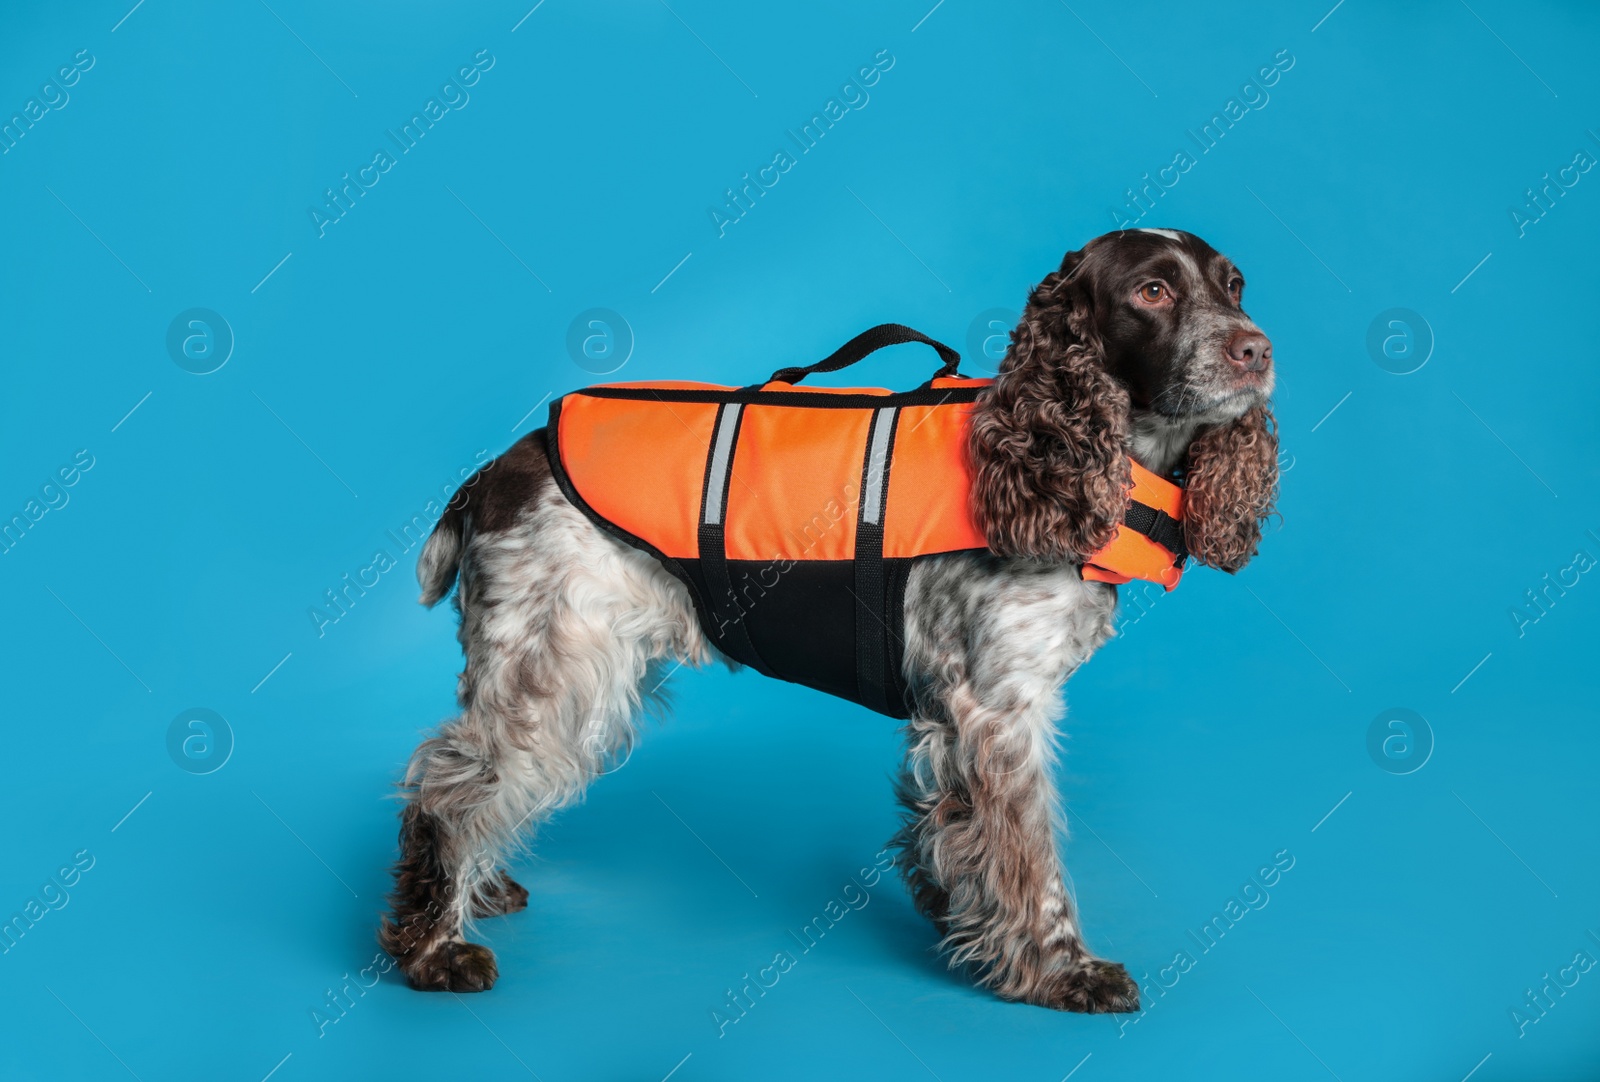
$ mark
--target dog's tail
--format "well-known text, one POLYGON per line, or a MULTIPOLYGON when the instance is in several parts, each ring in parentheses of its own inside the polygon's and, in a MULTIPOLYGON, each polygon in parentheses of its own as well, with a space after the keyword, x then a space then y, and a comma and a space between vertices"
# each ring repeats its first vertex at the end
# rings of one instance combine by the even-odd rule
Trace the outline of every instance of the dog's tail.
POLYGON ((478 476, 474 474, 452 497, 422 549, 417 566, 417 578, 422 591, 419 600, 424 606, 432 607, 448 594, 456 580, 465 542, 469 493, 478 476))

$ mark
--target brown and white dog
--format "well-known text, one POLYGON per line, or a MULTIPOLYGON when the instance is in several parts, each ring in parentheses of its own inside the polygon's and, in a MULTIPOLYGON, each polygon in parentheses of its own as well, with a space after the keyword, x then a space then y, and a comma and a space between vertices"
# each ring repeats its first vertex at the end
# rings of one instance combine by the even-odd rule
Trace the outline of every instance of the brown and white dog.
MULTIPOLYGON (((1064 682, 1112 633, 1116 588, 1081 578, 1081 562, 1109 541, 1126 508, 1130 455, 1148 470, 1184 480, 1186 547, 1199 562, 1233 572, 1253 557, 1277 491, 1277 443, 1268 403, 1274 383, 1270 343, 1240 306, 1244 280, 1232 262, 1187 232, 1146 229, 1106 234, 1072 253, 1033 290, 994 385, 974 405, 970 439, 974 510, 990 550, 919 558, 906 586, 904 669, 916 697, 898 789, 905 822, 894 843, 915 904, 940 930, 947 957, 1001 997, 1064 1010, 1097 1012, 1138 1010, 1138 988, 1121 965, 1096 958, 1083 942, 1056 845, 1064 824, 1052 778, 1064 682)), ((462 712, 419 745, 407 771, 396 888, 379 939, 417 989, 475 991, 491 988, 498 972, 492 951, 464 939, 471 919, 523 909, 529 894, 499 866, 538 820, 577 800, 614 755, 632 744, 646 692, 669 666, 715 660, 684 586, 651 557, 605 534, 565 499, 553 480, 541 433, 534 432, 469 480, 435 528, 418 562, 423 604, 438 603, 454 584, 466 665, 457 688, 462 712)))

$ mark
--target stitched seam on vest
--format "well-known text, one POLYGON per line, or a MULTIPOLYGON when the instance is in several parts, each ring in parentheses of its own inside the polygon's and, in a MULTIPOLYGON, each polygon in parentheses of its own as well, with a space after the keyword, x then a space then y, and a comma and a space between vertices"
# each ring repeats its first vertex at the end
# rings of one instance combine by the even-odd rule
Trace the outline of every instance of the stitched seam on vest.
POLYGON ((701 390, 612 387, 599 385, 573 390, 570 394, 609 399, 715 404, 735 403, 780 405, 804 408, 827 409, 876 409, 888 406, 900 407, 916 405, 938 406, 973 404, 988 387, 958 388, 922 388, 885 395, 839 394, 799 391, 764 391, 754 388, 741 388, 717 391, 701 390))

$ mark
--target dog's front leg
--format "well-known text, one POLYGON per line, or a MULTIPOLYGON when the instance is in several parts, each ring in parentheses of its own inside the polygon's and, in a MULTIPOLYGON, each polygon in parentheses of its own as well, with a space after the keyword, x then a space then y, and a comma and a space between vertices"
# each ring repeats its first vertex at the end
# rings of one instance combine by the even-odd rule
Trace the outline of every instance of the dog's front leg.
POLYGON ((1137 1011, 1139 990, 1122 965, 1095 958, 1083 943, 1056 849, 1057 801, 1051 778, 1054 693, 1049 702, 989 704, 996 691, 980 689, 963 680, 946 687, 928 711, 910 722, 911 742, 898 786, 906 823, 898 836, 899 862, 918 908, 940 928, 952 965, 970 965, 982 983, 1004 998, 1081 1013, 1137 1011))

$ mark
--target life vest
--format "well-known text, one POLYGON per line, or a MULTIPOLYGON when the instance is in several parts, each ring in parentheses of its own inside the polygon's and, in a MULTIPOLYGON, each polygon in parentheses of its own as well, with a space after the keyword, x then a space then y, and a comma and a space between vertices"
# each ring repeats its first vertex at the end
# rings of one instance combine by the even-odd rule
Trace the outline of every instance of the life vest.
MULTIPOLYGON (((546 436, 552 473, 565 496, 604 531, 652 555, 687 586, 705 633, 725 655, 764 673, 848 699, 895 718, 909 717, 910 701, 903 672, 905 588, 911 565, 918 557, 988 548, 971 510, 971 470, 966 451, 971 407, 993 380, 960 377, 956 352, 906 327, 887 323, 863 333, 821 363, 779 371, 764 385, 743 388, 675 381, 606 384, 571 392, 552 402, 546 436), (927 342, 946 362, 930 381, 911 391, 796 386, 807 373, 841 369, 883 345, 927 342)), ((1184 562, 1181 488, 1134 464, 1128 514, 1112 541, 1084 566, 1084 578, 1111 584, 1143 579, 1175 588, 1184 562)))

